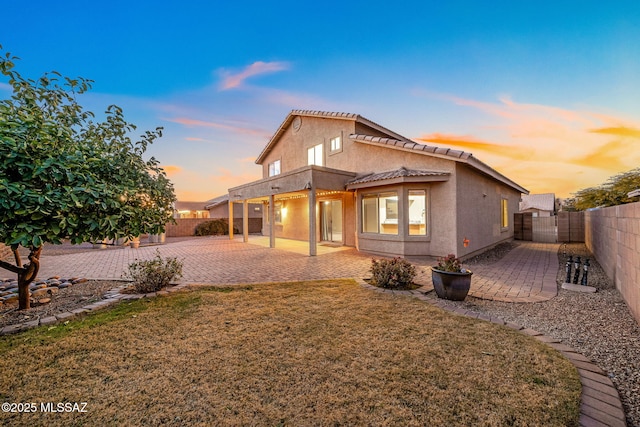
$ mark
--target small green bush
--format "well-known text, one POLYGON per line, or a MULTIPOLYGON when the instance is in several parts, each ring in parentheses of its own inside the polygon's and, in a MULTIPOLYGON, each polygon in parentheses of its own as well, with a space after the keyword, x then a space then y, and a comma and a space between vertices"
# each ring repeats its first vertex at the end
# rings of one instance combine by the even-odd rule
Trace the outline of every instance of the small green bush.
MULTIPOLYGON (((227 235, 229 231, 229 225, 227 219, 216 219, 214 220, 205 222, 198 225, 195 230, 195 236, 221 235, 227 235)), ((239 233, 238 228, 234 226, 234 233, 239 233)))
POLYGON ((409 287, 412 283, 416 275, 416 268, 411 264, 405 260, 400 258, 394 258, 390 260, 384 259, 377 261, 372 258, 372 265, 370 269, 372 276, 372 280, 373 284, 380 287, 392 289, 409 287))
POLYGON ((157 249, 156 251, 156 258, 149 260, 139 261, 129 264, 128 271, 123 276, 132 280, 133 289, 138 293, 145 293, 156 292, 167 286, 176 279, 182 277, 182 273, 183 263, 174 257, 163 259, 157 249))

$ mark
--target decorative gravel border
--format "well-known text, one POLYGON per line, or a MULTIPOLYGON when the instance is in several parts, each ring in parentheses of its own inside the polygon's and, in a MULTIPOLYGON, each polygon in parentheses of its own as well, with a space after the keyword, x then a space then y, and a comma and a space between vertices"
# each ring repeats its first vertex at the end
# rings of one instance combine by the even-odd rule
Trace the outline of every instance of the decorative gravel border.
POLYGON ((498 317, 492 317, 485 314, 447 304, 444 300, 433 298, 427 295, 432 289, 424 287, 408 291, 399 291, 381 288, 371 285, 360 279, 355 280, 363 287, 377 292, 398 295, 411 296, 450 312, 464 316, 478 319, 509 327, 534 338, 557 350, 577 368, 582 386, 579 426, 584 427, 600 427, 605 426, 618 427, 627 427, 626 418, 618 392, 613 383, 602 369, 580 353, 556 339, 546 336, 539 332, 504 320, 498 317))
POLYGON ((33 328, 44 325, 52 325, 69 320, 75 317, 91 312, 106 308, 119 302, 125 300, 136 300, 144 298, 150 298, 159 295, 165 295, 182 290, 189 286, 186 284, 179 284, 162 291, 144 294, 127 294, 120 292, 126 287, 122 285, 109 290, 103 295, 104 299, 73 310, 27 322, 4 326, 0 331, 0 336, 21 332, 33 328))

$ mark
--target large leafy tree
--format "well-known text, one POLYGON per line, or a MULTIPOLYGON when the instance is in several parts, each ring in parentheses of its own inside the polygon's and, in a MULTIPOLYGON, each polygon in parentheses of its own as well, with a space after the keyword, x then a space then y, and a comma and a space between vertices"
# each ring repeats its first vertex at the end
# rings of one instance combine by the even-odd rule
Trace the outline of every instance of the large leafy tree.
POLYGON ((640 188, 640 168, 636 168, 629 171, 612 176, 606 183, 596 187, 592 187, 580 190, 573 194, 573 198, 570 200, 569 207, 573 210, 579 211, 597 207, 605 207, 618 205, 632 202, 638 200, 633 198, 628 198, 628 193, 639 188, 640 188))
POLYGON ((146 132, 135 142, 129 136, 136 126, 125 121, 122 110, 116 106, 107 107, 104 121, 97 121, 93 113, 86 110, 77 102, 77 98, 91 88, 91 81, 83 78, 72 79, 53 72, 44 75, 37 80, 23 78, 15 69, 15 57, 8 53, 0 57, 0 69, 12 90, 11 98, 0 101, 0 241, 11 248, 15 263, 0 260, 0 266, 18 275, 20 309, 29 308, 29 284, 35 279, 39 269, 43 243, 59 244, 65 238, 75 244, 119 237, 134 237, 144 233, 159 234, 172 217, 172 204, 175 200, 173 186, 155 158, 145 160, 143 156, 149 144, 161 136, 161 128, 146 132), (28 261, 23 264, 18 246, 28 248, 28 261))

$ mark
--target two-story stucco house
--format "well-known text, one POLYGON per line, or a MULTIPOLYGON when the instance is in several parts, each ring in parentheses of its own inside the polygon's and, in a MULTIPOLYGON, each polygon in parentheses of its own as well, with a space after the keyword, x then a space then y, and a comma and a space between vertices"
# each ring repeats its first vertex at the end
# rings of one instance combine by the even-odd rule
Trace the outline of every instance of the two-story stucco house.
POLYGON ((294 110, 287 116, 256 160, 263 168, 263 179, 228 189, 231 200, 244 203, 243 218, 247 218, 248 203, 264 202, 263 233, 268 234, 273 248, 277 237, 309 241, 309 255, 315 255, 318 242, 328 242, 355 247, 360 251, 391 256, 441 256, 452 253, 460 257, 467 257, 513 238, 513 213, 517 212, 522 192, 528 194, 527 190, 466 152, 416 143, 357 114, 294 110))

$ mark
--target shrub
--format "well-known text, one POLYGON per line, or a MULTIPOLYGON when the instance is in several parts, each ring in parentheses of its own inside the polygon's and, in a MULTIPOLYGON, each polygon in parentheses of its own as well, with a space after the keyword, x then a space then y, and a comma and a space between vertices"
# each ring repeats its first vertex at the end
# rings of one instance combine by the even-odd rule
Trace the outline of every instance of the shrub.
POLYGON ((393 289, 407 287, 411 285, 416 275, 416 268, 411 264, 405 260, 400 258, 389 259, 383 259, 379 261, 372 259, 372 265, 370 270, 372 274, 372 278, 373 284, 380 287, 393 289))
POLYGON ((163 259, 157 249, 156 251, 156 258, 149 260, 139 261, 129 264, 128 271, 123 276, 132 280, 133 289, 138 293, 144 293, 155 292, 167 286, 176 279, 182 277, 183 262, 179 261, 175 257, 163 259))
MULTIPOLYGON (((220 235, 227 235, 229 230, 229 225, 227 219, 216 219, 214 220, 205 222, 198 225, 195 230, 195 236, 220 235)), ((239 233, 238 229, 234 225, 234 233, 239 233)))
POLYGON ((460 260, 453 254, 450 254, 445 257, 438 258, 438 263, 435 269, 448 272, 462 272, 460 260))

